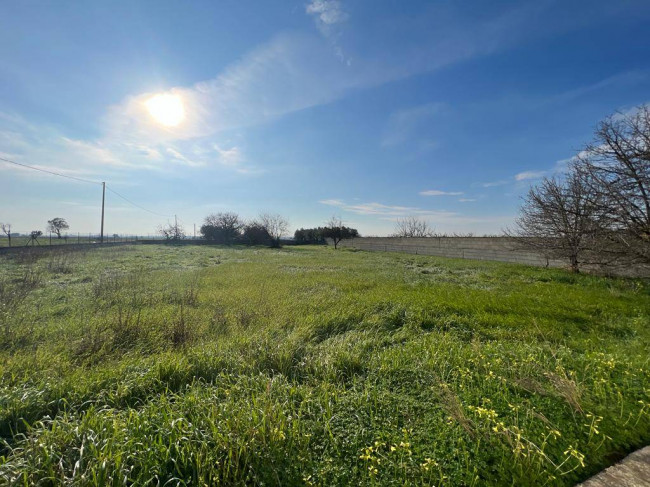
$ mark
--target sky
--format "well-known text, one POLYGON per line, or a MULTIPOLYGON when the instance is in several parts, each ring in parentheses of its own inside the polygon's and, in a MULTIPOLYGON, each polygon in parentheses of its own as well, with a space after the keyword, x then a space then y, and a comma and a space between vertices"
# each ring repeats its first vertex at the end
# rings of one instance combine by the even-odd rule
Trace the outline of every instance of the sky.
POLYGON ((282 214, 292 228, 321 226, 334 214, 366 236, 391 234, 398 218, 417 215, 440 233, 497 234, 514 223, 523 194, 543 177, 561 173, 566 164, 592 137, 596 123, 611 114, 650 102, 650 4, 647 0, 587 1, 480 1, 280 0, 53 2, 0 2, 0 157, 83 180, 59 177, 0 161, 0 218, 18 232, 45 229, 47 220, 63 216, 70 224, 69 234, 99 232, 103 180, 107 184, 105 233, 153 235, 157 226, 178 218, 190 235, 209 213, 233 211, 250 220, 262 212, 282 214))

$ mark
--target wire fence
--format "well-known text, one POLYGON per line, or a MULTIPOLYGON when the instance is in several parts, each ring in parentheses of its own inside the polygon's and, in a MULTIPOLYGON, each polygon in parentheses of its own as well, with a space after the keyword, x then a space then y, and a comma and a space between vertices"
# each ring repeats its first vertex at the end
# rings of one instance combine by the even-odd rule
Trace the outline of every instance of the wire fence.
POLYGON ((12 234, 10 239, 7 235, 0 236, 0 248, 11 247, 27 247, 71 245, 86 244, 141 242, 156 240, 165 241, 164 237, 157 235, 112 234, 103 236, 103 242, 100 234, 86 233, 67 234, 63 235, 59 238, 56 234, 43 234, 34 239, 30 234, 21 234, 12 234))

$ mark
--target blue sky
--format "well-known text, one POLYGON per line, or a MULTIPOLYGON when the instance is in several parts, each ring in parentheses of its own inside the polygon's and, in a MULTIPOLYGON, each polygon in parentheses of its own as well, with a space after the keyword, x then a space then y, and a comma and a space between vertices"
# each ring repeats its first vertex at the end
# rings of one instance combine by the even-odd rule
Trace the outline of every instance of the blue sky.
MULTIPOLYGON (((106 233, 149 233, 175 213, 190 231, 210 212, 235 211, 249 219, 261 212, 277 212, 287 217, 293 228, 321 225, 334 214, 365 235, 390 234, 396 218, 416 214, 441 232, 497 233, 515 219, 521 195, 538 179, 558 171, 592 136, 596 123, 610 113, 650 102, 650 1, 403 1, 353 0, 157 2, 3 2, 0 6, 0 157, 85 179, 107 182, 108 186, 153 213, 143 211, 107 192, 106 233), (159 93, 181 102, 184 116, 175 126, 166 126, 149 113, 147 103, 159 93)), ((11 222, 17 232, 45 228, 45 221, 59 215, 69 220, 71 233, 98 232, 101 187, 44 174, 0 162, 0 221, 11 222)))

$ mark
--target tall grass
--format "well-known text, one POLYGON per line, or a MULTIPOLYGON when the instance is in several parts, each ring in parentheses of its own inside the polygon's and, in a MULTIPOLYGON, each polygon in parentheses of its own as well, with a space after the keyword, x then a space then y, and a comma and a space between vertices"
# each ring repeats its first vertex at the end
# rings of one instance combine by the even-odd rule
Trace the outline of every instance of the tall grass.
POLYGON ((0 484, 158 485, 572 485, 650 440, 650 380, 647 373, 650 338, 650 286, 644 281, 568 275, 562 271, 494 263, 446 260, 420 256, 341 251, 318 247, 283 250, 152 246, 99 249, 66 257, 45 255, 33 261, 7 256, 0 261, 3 329, 11 330, 0 349, 0 437, 0 484))

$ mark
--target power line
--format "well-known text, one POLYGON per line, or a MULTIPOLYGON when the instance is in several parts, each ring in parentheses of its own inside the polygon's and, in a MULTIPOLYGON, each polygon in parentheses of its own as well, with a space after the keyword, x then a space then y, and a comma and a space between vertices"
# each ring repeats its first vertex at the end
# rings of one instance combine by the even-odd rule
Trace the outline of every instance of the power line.
MULTIPOLYGON (((33 166, 0 157, 0 161, 2 161, 19 166, 49 174, 74 180, 87 183, 100 185, 104 183, 63 174, 43 169, 33 166)), ((167 218, 171 217, 171 215, 166 215, 158 213, 143 207, 135 203, 109 187, 106 186, 107 189, 128 203, 142 210, 155 215, 167 218)))
POLYGON ((53 175, 62 177, 78 181, 87 183, 100 185, 102 183, 100 182, 86 179, 59 173, 28 165, 4 158, 0 157, 0 160, 8 163, 23 167, 53 175))
POLYGON ((130 204, 140 209, 155 215, 167 218, 171 217, 171 215, 166 215, 158 213, 143 207, 139 205, 128 199, 114 190, 113 190, 108 186, 106 186, 106 190, 107 189, 130 204))

